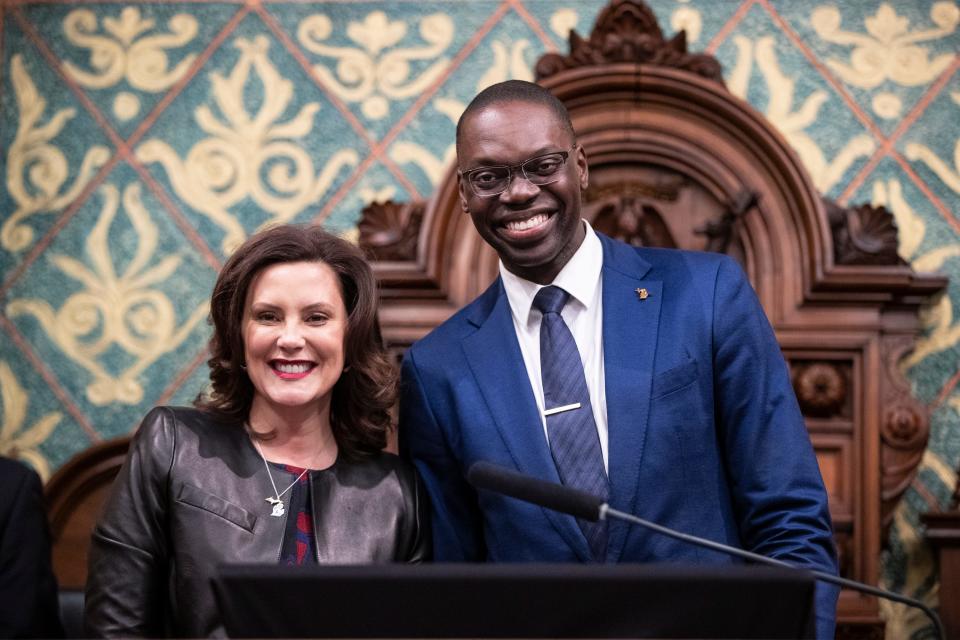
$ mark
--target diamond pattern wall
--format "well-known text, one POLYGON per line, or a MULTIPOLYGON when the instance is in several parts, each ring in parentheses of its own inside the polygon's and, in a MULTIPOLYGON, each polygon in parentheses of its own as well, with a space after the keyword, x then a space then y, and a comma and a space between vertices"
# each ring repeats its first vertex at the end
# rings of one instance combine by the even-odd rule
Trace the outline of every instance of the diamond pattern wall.
MULTIPOLYGON (((73 454, 98 441, 131 431, 148 408, 157 403, 191 401, 205 381, 206 299, 218 267, 236 244, 266 222, 315 221, 352 238, 363 205, 375 200, 420 198, 431 194, 453 157, 454 124, 469 98, 486 85, 508 78, 531 78, 534 60, 549 50, 565 50, 568 29, 587 33, 604 2, 597 0, 204 1, 90 2, 82 0, 0 0, 0 155, 5 183, 0 195, 0 454, 23 458, 46 478, 73 454)), ((884 571, 889 584, 935 602, 929 551, 918 537, 918 514, 947 502, 960 460, 960 36, 960 9, 954 0, 877 1, 657 0, 650 3, 667 34, 686 28, 690 50, 711 52, 723 62, 727 86, 766 115, 796 149, 821 191, 844 202, 872 202, 892 209, 900 231, 900 254, 916 268, 951 275, 951 288, 924 315, 925 333, 903 365, 918 397, 933 409, 930 448, 896 519, 884 571)), ((891 608, 889 637, 926 637, 923 618, 891 608)))

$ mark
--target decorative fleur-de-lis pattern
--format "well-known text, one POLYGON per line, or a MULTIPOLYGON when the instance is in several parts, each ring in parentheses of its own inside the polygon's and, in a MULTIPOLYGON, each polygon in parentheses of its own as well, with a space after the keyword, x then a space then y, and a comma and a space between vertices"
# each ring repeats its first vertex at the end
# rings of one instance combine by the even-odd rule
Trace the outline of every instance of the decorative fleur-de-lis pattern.
MULTIPOLYGON (((454 125, 473 94, 506 78, 532 78, 532 65, 546 51, 566 50, 570 28, 586 35, 605 0, 399 0, 392 2, 321 0, 94 2, 83 0, 0 0, 0 161, 5 182, 0 201, 0 454, 20 457, 48 478, 67 458, 98 440, 129 432, 151 405, 188 402, 204 388, 207 298, 217 270, 233 248, 252 232, 275 221, 317 222, 353 238, 362 206, 372 201, 409 200, 431 194, 454 159, 454 125)), ((933 410, 930 447, 895 519, 884 572, 887 585, 930 598, 931 559, 919 533, 918 514, 947 502, 960 460, 960 39, 960 6, 956 0, 883 1, 651 0, 661 26, 668 34, 685 29, 690 50, 711 52, 721 60, 728 88, 765 114, 797 152, 820 190, 839 201, 884 204, 898 220, 901 256, 918 269, 951 275, 950 289, 923 314, 925 332, 902 364, 916 395, 933 410)), ((897 608, 889 609, 891 638, 925 633, 923 618, 897 608)))

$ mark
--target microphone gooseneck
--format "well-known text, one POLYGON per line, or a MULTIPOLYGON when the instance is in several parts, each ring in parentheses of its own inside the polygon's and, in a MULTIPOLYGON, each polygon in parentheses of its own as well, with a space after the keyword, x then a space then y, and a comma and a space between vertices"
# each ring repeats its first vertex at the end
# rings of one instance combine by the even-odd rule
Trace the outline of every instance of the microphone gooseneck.
POLYGON ((803 567, 689 534, 683 533, 610 507, 600 498, 584 492, 528 476, 485 461, 473 463, 467 472, 467 479, 474 487, 491 491, 580 518, 593 521, 610 517, 638 525, 666 536, 695 545, 765 565, 805 571, 819 580, 918 608, 928 616, 936 629, 939 638, 945 639, 943 627, 936 613, 918 600, 856 581, 803 567))
POLYGON ((481 461, 475 463, 468 468, 467 479, 474 487, 485 489, 590 521, 602 519, 601 508, 606 506, 603 500, 597 496, 518 473, 488 462, 481 461))
POLYGON ((865 593, 915 607, 923 611, 930 619, 936 628, 939 638, 945 638, 939 618, 928 606, 917 600, 863 583, 805 567, 801 567, 787 562, 677 531, 604 505, 605 515, 639 525, 672 538, 766 565, 805 571, 822 581, 853 589, 865 593))

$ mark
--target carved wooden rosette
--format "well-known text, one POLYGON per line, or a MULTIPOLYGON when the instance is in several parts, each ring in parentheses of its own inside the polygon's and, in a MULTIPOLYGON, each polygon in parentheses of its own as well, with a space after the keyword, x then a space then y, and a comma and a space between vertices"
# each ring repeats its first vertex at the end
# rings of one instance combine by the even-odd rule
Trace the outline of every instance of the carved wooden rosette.
POLYGON ((379 261, 413 261, 416 257, 417 240, 425 208, 425 202, 417 201, 410 203, 400 203, 391 200, 383 203, 372 203, 364 207, 358 227, 360 246, 364 248, 372 259, 379 261))
MULTIPOLYGON (((572 33, 569 55, 547 54, 536 66, 540 83, 565 103, 590 164, 590 186, 583 195, 582 215, 597 229, 632 244, 725 252, 739 260, 757 293, 783 349, 830 496, 843 576, 877 584, 883 527, 913 476, 925 446, 928 430, 927 416, 911 397, 895 364, 918 335, 917 308, 946 285, 946 278, 916 273, 896 255, 896 226, 884 208, 826 204, 788 143, 760 113, 728 92, 720 80, 719 64, 708 56, 688 54, 682 36, 666 42, 649 8, 637 1, 615 0, 602 12, 588 41, 572 33)), ((365 211, 361 244, 383 258, 373 263, 384 293, 381 317, 386 339, 399 351, 478 295, 497 275, 497 256, 480 238, 460 205, 453 166, 419 215, 396 204, 365 211)), ((855 637, 875 637, 882 625, 876 600, 845 590, 838 605, 839 628, 855 637)))
POLYGON ((850 397, 848 391, 851 374, 850 365, 846 362, 836 363, 816 362, 793 362, 792 376, 795 393, 804 415, 819 418, 851 419, 850 397))

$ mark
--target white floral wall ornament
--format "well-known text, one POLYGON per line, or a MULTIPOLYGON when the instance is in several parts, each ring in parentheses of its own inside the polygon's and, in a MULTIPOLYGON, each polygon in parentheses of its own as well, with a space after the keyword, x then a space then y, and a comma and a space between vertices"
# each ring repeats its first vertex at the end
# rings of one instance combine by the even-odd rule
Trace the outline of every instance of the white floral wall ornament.
MULTIPOLYGON (((960 195, 960 135, 955 142, 953 150, 952 167, 928 146, 920 143, 908 143, 905 148, 905 155, 909 160, 923 163, 951 190, 960 195)), ((954 103, 960 106, 960 92, 953 92, 950 96, 954 103)))
MULTIPOLYGON (((455 145, 450 143, 441 154, 435 154, 421 144, 406 140, 400 140, 390 147, 389 156, 393 161, 401 165, 412 164, 417 166, 427 177, 431 185, 435 186, 440 183, 446 170, 453 162, 456 156, 455 145)), ((455 125, 461 114, 465 108, 464 104, 456 99, 441 97, 435 97, 431 103, 432 108, 446 117, 455 125)))
POLYGON ((674 10, 670 18, 670 25, 674 32, 685 31, 688 44, 692 44, 699 41, 703 25, 702 14, 698 9, 687 6, 681 6, 674 10))
POLYGON ((914 258, 926 234, 926 224, 923 218, 917 213, 904 196, 900 179, 891 179, 886 181, 878 180, 874 182, 871 203, 876 206, 882 206, 889 210, 895 218, 898 235, 898 253, 904 259, 909 261, 914 258))
POLYGON ((876 13, 864 20, 866 33, 847 31, 840 28, 841 18, 839 10, 833 5, 820 6, 811 14, 811 24, 820 37, 831 43, 853 47, 848 64, 829 57, 826 64, 846 82, 864 89, 874 88, 887 80, 906 86, 916 86, 930 83, 948 67, 954 57, 954 53, 944 53, 931 59, 929 49, 918 44, 953 34, 960 22, 960 9, 953 1, 935 2, 929 14, 936 27, 932 29, 911 31, 909 20, 897 14, 893 6, 886 2, 880 4, 876 13))
POLYGON ((908 369, 916 365, 932 354, 938 353, 951 349, 960 342, 960 321, 955 319, 951 301, 949 297, 943 296, 936 304, 921 311, 921 325, 927 333, 917 341, 912 352, 901 364, 904 369, 908 369))
POLYGON ((787 139, 793 149, 797 152, 819 191, 826 193, 835 186, 857 159, 871 154, 876 147, 876 141, 864 133, 852 136, 829 162, 820 147, 805 130, 816 125, 818 112, 829 97, 824 90, 815 90, 809 94, 798 108, 794 108, 796 80, 788 76, 781 70, 777 56, 773 36, 762 36, 754 41, 744 36, 736 36, 733 41, 738 51, 737 61, 728 78, 728 87, 733 94, 746 100, 754 62, 767 86, 769 98, 765 114, 770 121, 787 139))
MULTIPOLYGON (((90 71, 68 60, 64 60, 64 68, 67 74, 82 86, 92 89, 107 89, 125 80, 133 87, 142 91, 154 93, 167 90, 184 76, 196 59, 196 54, 187 54, 171 68, 166 50, 181 47, 191 42, 198 34, 198 22, 194 16, 181 12, 170 18, 167 25, 170 32, 149 34, 156 27, 155 20, 142 17, 139 7, 127 6, 122 9, 118 18, 103 16, 101 30, 96 12, 86 8, 72 10, 64 19, 63 28, 67 41, 76 46, 89 50, 90 71)), ((114 113, 120 120, 129 120, 139 113, 139 100, 134 94, 125 91, 117 94, 113 107, 114 113)))
MULTIPOLYGON (((896 178, 885 181, 874 182, 872 204, 883 206, 892 212, 897 224, 900 256, 910 262, 911 266, 919 272, 935 272, 941 270, 949 259, 960 258, 960 243, 949 243, 932 249, 924 253, 918 253, 926 236, 927 226, 922 217, 917 214, 904 195, 900 181, 896 178)), ((937 303, 921 311, 921 323, 926 333, 916 341, 913 351, 900 363, 904 371, 917 364, 930 355, 948 350, 960 343, 960 321, 955 321, 950 296, 943 296, 937 303)))
POLYGON ((549 19, 549 24, 552 31, 564 41, 568 40, 570 31, 575 29, 579 21, 579 15, 573 8, 563 8, 554 12, 549 19))
POLYGON ((524 80, 531 82, 535 79, 531 70, 532 65, 527 62, 525 55, 530 48, 530 42, 524 38, 510 42, 496 40, 491 43, 491 47, 493 55, 493 61, 489 68, 480 78, 475 87, 477 93, 492 85, 510 79, 524 80))
MULTIPOLYGON (((479 78, 474 87, 476 94, 493 84, 510 79, 533 81, 534 77, 525 56, 532 46, 525 38, 510 42, 495 39, 490 46, 493 59, 488 69, 479 78)), ((446 170, 455 160, 456 154, 455 144, 448 145, 441 154, 435 154, 420 144, 408 141, 399 141, 390 148, 389 157, 399 164, 416 164, 435 187, 442 179, 446 170)), ((455 125, 467 106, 459 100, 445 97, 436 97, 430 105, 437 111, 445 116, 455 125)))
POLYGON ((335 94, 347 102, 358 102, 364 116, 372 120, 379 120, 387 117, 390 111, 390 101, 405 99, 418 95, 428 88, 448 67, 451 59, 441 55, 452 43, 455 31, 453 20, 447 14, 435 13, 419 20, 419 34, 426 45, 405 47, 398 46, 407 34, 407 25, 402 21, 393 21, 381 10, 370 12, 362 22, 353 21, 348 24, 346 31, 348 38, 360 47, 335 46, 325 42, 333 33, 333 26, 329 17, 323 14, 316 14, 305 19, 299 24, 297 34, 300 42, 309 52, 337 60, 333 72, 326 63, 313 65, 313 70, 321 82, 335 94), (435 60, 418 75, 411 77, 411 61, 435 60))
MULTIPOLYGON (((841 29, 842 18, 839 9, 833 5, 822 5, 812 12, 810 22, 818 36, 827 42, 851 48, 849 60, 845 61, 835 58, 825 58, 825 64, 845 82, 855 87, 868 90, 876 88, 886 81, 907 87, 921 86, 931 83, 952 64, 956 52, 949 52, 931 57, 930 48, 920 44, 946 37, 954 33, 960 23, 960 8, 951 0, 942 0, 933 4, 930 10, 930 17, 935 27, 927 29, 911 29, 909 19, 898 14, 894 6, 886 2, 881 2, 875 14, 864 19, 865 32, 841 29)), ((900 116, 902 107, 897 96, 888 91, 873 98, 872 107, 875 113, 886 120, 900 116)))
POLYGON ((99 188, 104 202, 100 215, 84 244, 87 264, 69 255, 53 254, 50 259, 64 276, 82 285, 82 289, 70 295, 57 310, 48 301, 38 298, 17 298, 7 304, 6 311, 10 317, 33 316, 59 351, 86 370, 94 378, 86 388, 86 396, 93 405, 102 406, 113 403, 138 404, 143 398, 143 389, 138 377, 163 355, 176 349, 207 314, 208 304, 204 301, 178 328, 175 309, 169 297, 155 286, 174 275, 183 258, 178 255, 166 255, 151 266, 159 239, 158 230, 142 202, 139 183, 128 184, 123 193, 124 209, 136 233, 137 242, 134 254, 123 273, 117 275, 109 232, 119 207, 120 195, 116 186, 108 183, 99 188), (116 376, 99 359, 114 345, 133 357, 134 362, 116 376))
POLYGON ((358 164, 357 150, 346 147, 333 153, 318 173, 314 166, 314 158, 302 143, 312 132, 321 104, 309 101, 291 120, 280 121, 294 97, 294 83, 280 75, 268 56, 269 40, 260 34, 251 40, 239 37, 234 43, 241 53, 239 60, 226 78, 217 72, 211 74, 212 93, 220 115, 216 116, 210 105, 201 105, 194 112, 195 122, 209 137, 199 139, 182 160, 167 142, 158 138, 145 141, 136 150, 137 159, 145 163, 159 163, 165 170, 177 195, 226 232, 220 248, 228 254, 246 238, 246 231, 229 209, 248 198, 271 217, 261 226, 288 222, 323 196, 343 169, 358 164), (263 100, 256 114, 248 112, 244 93, 254 71, 263 87, 263 100))
POLYGON ((59 412, 51 412, 46 414, 29 427, 24 427, 29 406, 29 396, 22 387, 7 362, 0 360, 0 395, 3 405, 2 425, 0 423, 0 455, 22 460, 28 462, 37 472, 44 481, 49 479, 51 470, 47 459, 38 449, 39 445, 47 440, 63 417, 59 412))
POLYGON ((17 131, 7 153, 6 182, 7 193, 17 205, 13 212, 4 212, 5 219, 0 230, 0 246, 11 252, 21 252, 34 242, 34 230, 23 222, 33 215, 60 212, 77 198, 97 172, 109 160, 110 150, 103 145, 92 145, 86 150, 71 186, 65 186, 71 170, 67 157, 53 142, 76 115, 75 108, 60 109, 46 121, 42 122, 47 103, 26 69, 22 54, 12 55, 10 66, 10 78, 18 110, 17 131))

